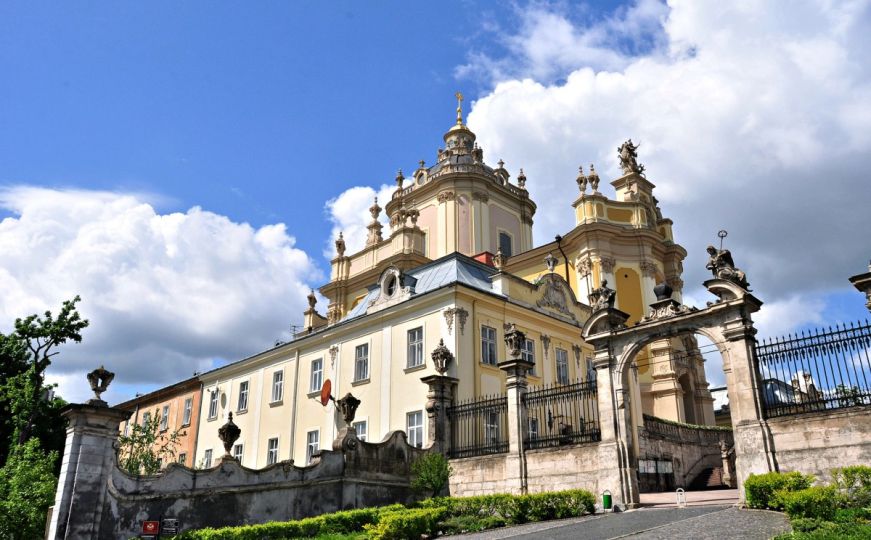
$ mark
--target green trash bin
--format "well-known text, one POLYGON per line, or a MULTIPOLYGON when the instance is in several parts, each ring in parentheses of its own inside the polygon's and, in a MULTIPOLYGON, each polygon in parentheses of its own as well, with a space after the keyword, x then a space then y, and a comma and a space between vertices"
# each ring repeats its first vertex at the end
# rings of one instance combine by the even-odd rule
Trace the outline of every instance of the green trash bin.
POLYGON ((603 510, 612 510, 612 496, 610 490, 605 490, 602 494, 602 502, 603 510))

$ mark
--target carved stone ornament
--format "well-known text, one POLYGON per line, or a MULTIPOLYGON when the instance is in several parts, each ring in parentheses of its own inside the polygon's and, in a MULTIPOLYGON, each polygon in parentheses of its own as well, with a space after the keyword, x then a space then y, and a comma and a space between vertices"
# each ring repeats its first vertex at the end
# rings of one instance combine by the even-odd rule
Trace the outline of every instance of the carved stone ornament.
POLYGON ((710 257, 706 265, 706 269, 710 270, 715 278, 731 281, 748 291, 750 291, 749 285, 745 273, 736 267, 733 261, 730 251, 725 249, 718 250, 713 245, 708 245, 707 250, 710 257))
POLYGON ((507 262, 508 257, 504 255, 500 245, 497 249, 497 251, 493 258, 494 267, 500 270, 504 267, 507 262))
POLYGON ((327 315, 327 319, 328 325, 332 325, 338 322, 341 318, 340 306, 336 303, 328 305, 327 315))
POLYGON ((372 313, 397 304, 411 298, 415 291, 415 287, 417 280, 412 276, 405 274, 395 267, 391 266, 383 271, 379 280, 379 292, 377 297, 370 301, 367 311, 367 313, 372 313))
POLYGON ((362 402, 349 392, 342 398, 336 401, 338 407, 343 416, 343 419, 347 425, 352 425, 357 409, 362 402))
POLYGON ((226 456, 231 456, 231 450, 234 444, 241 434, 241 430, 233 421, 233 415, 230 411, 227 422, 218 429, 219 438, 222 442, 224 447, 226 456))
POLYGON ((550 336, 545 334, 541 334, 540 338, 541 338, 543 349, 545 359, 547 359, 549 355, 548 351, 549 351, 551 340, 550 336))
POLYGON ((653 303, 649 312, 640 322, 647 322, 664 319, 692 312, 697 311, 697 308, 691 307, 681 304, 673 299, 667 298, 653 303))
POLYGON ((589 276, 592 272, 592 262, 589 257, 585 257, 580 259, 577 263, 577 267, 581 277, 589 276))
POLYGON ((489 195, 485 192, 477 191, 472 193, 472 198, 473 200, 477 200, 482 202, 485 203, 489 201, 489 195))
POLYGON ((603 280, 601 286, 592 291, 589 296, 590 303, 593 312, 594 312, 604 309, 613 309, 616 298, 616 291, 607 287, 607 280, 603 280))
POLYGON ((600 182, 600 178, 595 170, 593 163, 590 166, 590 172, 588 178, 593 194, 598 194, 598 187, 600 182))
POLYGON ((644 277, 655 277, 656 272, 657 268, 656 264, 650 261, 644 260, 639 263, 640 269, 644 277))
POLYGON ((527 178, 522 168, 521 168, 518 175, 517 180, 518 187, 523 190, 526 190, 525 186, 527 179, 527 178))
POLYGON ((115 374, 107 370, 101 365, 100 367, 87 374, 86 377, 95 396, 95 401, 102 403, 101 394, 106 391, 109 385, 114 378, 115 374))
POLYGON ((637 150, 641 145, 634 145, 630 138, 618 148, 618 155, 620 162, 621 169, 624 175, 632 173, 643 174, 645 167, 637 162, 637 150))
POLYGON ((512 359, 520 358, 522 349, 526 338, 525 333, 517 329, 515 323, 508 323, 503 326, 504 332, 504 340, 508 350, 508 357, 512 359))
POLYGON ((448 330, 448 334, 451 335, 455 320, 459 323, 460 332, 464 336, 464 328, 468 315, 468 311, 461 307, 457 307, 453 308, 448 308, 443 312, 445 317, 446 323, 448 330))
POLYGON ((602 257, 599 261, 601 268, 604 273, 613 273, 616 266, 616 260, 611 257, 602 257))
POLYGON ((346 249, 346 245, 343 237, 343 233, 344 232, 340 231, 339 235, 335 242, 336 252, 338 257, 343 257, 346 249))
POLYGON ((546 266, 549 272, 553 273, 555 269, 558 259, 553 256, 552 253, 548 253, 544 260, 546 266))
POLYGON ((445 375, 450 365, 454 361, 454 356, 445 345, 443 339, 440 339, 439 344, 436 349, 434 349, 431 355, 435 369, 441 375, 445 375))
POLYGON ((328 351, 330 356, 331 366, 332 367, 334 367, 338 352, 339 352, 339 347, 336 345, 334 345, 330 347, 328 351))
POLYGON ((569 300, 572 296, 567 284, 561 277, 555 274, 545 274, 538 286, 544 288, 544 295, 535 303, 539 307, 553 309, 575 320, 575 315, 569 308, 569 300))
POLYGON ((314 311, 317 301, 317 299, 315 295, 313 290, 311 290, 309 295, 307 297, 309 308, 310 311, 314 311))
POLYGON ((449 201, 455 200, 455 193, 451 191, 443 191, 437 195, 437 199, 439 203, 443 203, 449 201))
POLYGON ((588 183, 588 178, 584 175, 582 166, 579 166, 578 173, 576 180, 580 193, 583 195, 586 191, 588 183))

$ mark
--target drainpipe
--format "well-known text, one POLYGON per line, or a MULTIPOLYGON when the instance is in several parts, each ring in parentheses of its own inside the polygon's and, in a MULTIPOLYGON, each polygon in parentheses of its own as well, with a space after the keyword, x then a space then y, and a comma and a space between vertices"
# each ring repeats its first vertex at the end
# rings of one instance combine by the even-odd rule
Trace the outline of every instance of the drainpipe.
POLYGON ((558 248, 564 259, 565 275, 565 279, 567 283, 570 290, 574 296, 574 292, 571 287, 569 276, 569 271, 568 258, 563 250, 561 246, 561 242, 562 238, 561 235, 556 235, 555 239, 558 248))

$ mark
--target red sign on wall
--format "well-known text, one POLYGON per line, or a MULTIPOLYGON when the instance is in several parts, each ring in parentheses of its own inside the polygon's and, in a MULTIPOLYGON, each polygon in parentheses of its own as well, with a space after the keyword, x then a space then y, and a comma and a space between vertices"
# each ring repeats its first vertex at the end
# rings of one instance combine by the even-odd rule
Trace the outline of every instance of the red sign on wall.
POLYGON ((160 528, 159 521, 143 521, 142 526, 142 534, 150 535, 154 535, 158 534, 160 528))

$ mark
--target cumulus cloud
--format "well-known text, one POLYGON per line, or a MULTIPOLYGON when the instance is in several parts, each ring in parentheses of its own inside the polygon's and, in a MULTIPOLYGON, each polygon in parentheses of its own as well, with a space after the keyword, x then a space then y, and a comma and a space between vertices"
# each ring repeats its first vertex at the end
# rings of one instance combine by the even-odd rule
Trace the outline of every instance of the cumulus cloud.
POLYGON ((536 244, 574 227, 573 215, 565 200, 565 190, 573 188, 578 165, 594 162, 603 179, 619 176, 616 147, 628 138, 641 143, 640 155, 666 216, 674 219, 677 240, 691 252, 685 264, 688 293, 700 298, 707 294, 693 286, 706 278, 704 246, 715 242, 718 229, 728 229, 726 244, 762 299, 783 306, 762 317, 796 321, 797 309, 814 309, 815 303, 795 304, 797 298, 848 287, 847 276, 862 271, 871 248, 869 204, 871 197, 866 178, 871 148, 871 62, 867 54, 871 25, 868 2, 827 3, 721 2, 674 1, 667 6, 641 2, 601 23, 580 25, 559 11, 535 3, 524 10, 525 22, 507 41, 523 43, 523 48, 509 47, 504 58, 489 58, 492 63, 518 66, 514 73, 490 71, 493 90, 474 102, 468 121, 487 155, 504 157, 512 168, 524 167, 531 196, 539 204, 535 230, 536 244), (630 54, 604 40, 590 39, 596 49, 613 49, 621 61, 604 62, 575 43, 623 24, 631 34, 633 17, 658 32, 647 49, 630 54))
POLYGON ((92 323, 84 332, 82 345, 66 345, 51 367, 49 380, 60 382, 60 394, 69 399, 83 399, 89 394, 83 374, 101 363, 117 373, 116 388, 171 384, 224 359, 233 360, 267 349, 279 338, 287 339, 290 323, 300 322, 309 282, 320 278, 308 255, 296 248, 283 223, 256 228, 195 207, 183 213, 162 214, 142 195, 92 191, 13 187, 0 190, 0 207, 13 214, 0 223, 0 319, 9 325, 14 318, 59 307, 62 301, 81 294, 80 313, 92 323))
MULTIPOLYGON (((347 254, 355 253, 364 247, 368 232, 367 226, 372 220, 369 210, 377 196, 379 206, 383 208, 390 199, 396 188, 383 183, 378 190, 367 186, 358 186, 347 189, 335 198, 329 200, 325 205, 325 211, 332 225, 330 240, 324 250, 324 256, 328 259, 335 257, 335 247, 334 243, 341 231, 346 244, 347 254)), ((379 218, 384 227, 382 234, 386 237, 389 233, 387 217, 383 209, 379 218)))

